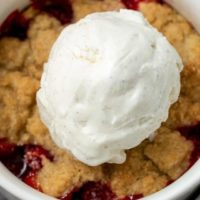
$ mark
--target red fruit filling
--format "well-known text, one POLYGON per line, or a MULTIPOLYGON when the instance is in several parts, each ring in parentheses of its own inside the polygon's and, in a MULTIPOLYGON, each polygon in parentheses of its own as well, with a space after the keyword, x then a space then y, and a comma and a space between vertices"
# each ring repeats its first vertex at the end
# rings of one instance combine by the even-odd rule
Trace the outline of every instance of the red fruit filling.
MULTIPOLYGON (((46 158, 53 162, 53 158, 49 152, 41 147, 40 146, 32 145, 17 146, 14 144, 10 143, 5 139, 0 139, 0 159, 8 169, 30 186, 40 191, 42 191, 36 180, 38 171, 42 168, 42 158, 46 158)), ((114 200, 118 199, 107 184, 105 184, 98 182, 93 182, 91 181, 84 184, 81 188, 76 188, 69 193, 59 199, 63 200, 114 200)), ((200 157, 200 123, 196 125, 191 127, 184 127, 178 129, 184 137, 193 142, 194 146, 194 149, 191 155, 190 162, 190 168, 200 157)), ((138 194, 139 195, 134 195, 123 198, 120 200, 135 200, 139 199, 143 197, 142 195, 138 194)), ((171 184, 170 181, 167 185, 171 184)))
POLYGON ((73 190, 72 192, 68 194, 64 197, 60 198, 62 200, 112 200, 116 199, 116 195, 111 191, 110 187, 105 184, 103 184, 99 182, 92 182, 92 181, 84 184, 81 188, 73 190))
MULTIPOLYGON (((71 4, 68 0, 31 0, 31 6, 40 11, 45 12, 55 17, 63 24, 71 22, 71 21, 73 17, 73 12, 71 4)), ((26 39, 27 37, 27 31, 29 27, 30 21, 28 18, 27 20, 23 14, 23 11, 16 10, 10 14, 3 23, 0 27, 0 38, 5 36, 12 37, 16 37, 22 40, 26 39)))
MULTIPOLYGON (((45 157, 53 162, 53 158, 48 151, 39 146, 32 145, 18 146, 14 144, 10 143, 5 139, 0 139, 0 159, 8 169, 18 177, 22 179, 25 183, 34 188, 40 191, 42 190, 36 180, 37 175, 38 171, 42 168, 42 158, 45 157)), ((117 198, 108 185, 97 182, 90 182, 92 181, 86 183, 81 187, 79 189, 75 189, 65 196, 60 198, 62 200, 116 200, 117 198)), ((57 18, 62 24, 68 23, 72 20, 73 16, 73 12, 71 4, 68 0, 31 0, 32 2, 31 6, 35 7, 34 8, 47 13, 57 18)), ((0 27, 0 37, 7 36, 16 37, 20 39, 25 39, 27 36, 27 32, 29 25, 30 21, 24 17, 23 12, 16 10, 10 14, 4 22, 0 27)), ((192 127, 184 127, 179 129, 183 136, 192 141, 194 145, 194 149, 191 156, 190 161, 190 168, 200 157, 200 124, 192 127)), ((130 9, 138 10, 140 2, 146 2, 157 1, 155 0, 122 0, 125 6, 130 9)), ((120 200, 136 200, 141 198, 144 196, 139 194, 140 195, 133 195, 126 197, 120 200)), ((162 3, 162 0, 157 0, 158 3, 162 3)), ((167 183, 170 184, 171 182, 167 183)))
POLYGON ((138 10, 139 8, 139 4, 143 2, 155 2, 162 3, 162 0, 122 0, 122 3, 129 9, 138 10))
POLYGON ((27 167, 25 163, 23 162, 24 148, 20 146, 16 146, 15 144, 10 143, 5 139, 0 139, 0 161, 2 161, 5 166, 14 174, 18 177, 20 177, 25 172, 27 167))
POLYGON ((46 158, 52 161, 54 159, 53 158, 48 151, 39 146, 34 145, 30 145, 18 146, 14 144, 10 143, 5 139, 0 139, 0 160, 10 171, 29 185, 34 188, 41 191, 41 190, 36 180, 38 171, 42 168, 42 158, 46 158))
POLYGON ((122 199, 117 198, 116 194, 114 194, 109 186, 100 182, 95 182, 91 181, 84 184, 83 185, 83 186, 78 189, 77 188, 72 191, 63 197, 59 198, 62 200, 135 200, 139 199, 143 197, 143 195, 133 195, 126 197, 122 199))
POLYGON ((73 13, 72 6, 69 0, 31 0, 32 2, 32 6, 37 9, 41 11, 45 12, 55 17, 63 24, 70 23, 73 17, 73 13))
POLYGON ((0 37, 7 36, 12 37, 16 37, 23 40, 24 39, 27 37, 27 32, 29 25, 29 19, 28 21, 20 11, 16 10, 17 11, 12 12, 6 19, 0 27, 0 37))
MULTIPOLYGON (((62 200, 116 200, 117 198, 116 196, 107 185, 103 184, 99 182, 89 182, 85 184, 79 189, 75 189, 68 194, 64 197, 60 198, 62 200)), ((190 164, 189 169, 200 157, 200 123, 196 125, 191 127, 186 127, 180 128, 178 129, 185 138, 193 142, 194 146, 194 149, 191 155, 190 160, 190 164)), ((128 196, 119 200, 135 200, 139 199, 143 197, 143 195, 139 194, 138 195, 134 195, 128 196)), ((174 181, 169 181, 166 185, 170 185, 174 181)))
POLYGON ((199 158, 200 160, 200 123, 197 124, 197 125, 189 127, 183 127, 178 129, 185 138, 191 141, 194 145, 194 149, 191 155, 190 160, 190 164, 189 169, 199 158))
MULTIPOLYGON (((45 12, 55 17, 63 24, 65 24, 71 22, 73 18, 73 11, 72 6, 70 0, 30 0, 31 2, 30 6, 31 6, 40 11, 45 12)), ((26 39, 27 35, 27 31, 29 27, 30 21, 30 20, 25 18, 25 17, 21 11, 16 10, 9 15, 4 22, 0 27, 0 37, 6 36, 15 37, 16 37, 23 40, 26 39)), ((148 2, 155 1, 162 4, 162 0, 122 0, 122 2, 127 8, 137 10, 139 9, 139 4, 142 2, 148 2)))

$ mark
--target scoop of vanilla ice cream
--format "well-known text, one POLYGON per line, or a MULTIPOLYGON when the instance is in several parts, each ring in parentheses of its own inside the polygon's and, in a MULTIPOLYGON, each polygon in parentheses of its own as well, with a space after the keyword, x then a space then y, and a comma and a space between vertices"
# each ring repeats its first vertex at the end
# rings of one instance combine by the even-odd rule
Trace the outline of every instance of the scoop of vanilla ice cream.
POLYGON ((198 0, 165 0, 165 1, 177 10, 190 21, 198 32, 200 33, 200 1, 198 0))
POLYGON ((138 145, 145 139, 151 136, 167 118, 170 105, 177 100, 180 90, 180 72, 183 66, 180 58, 176 51, 162 35, 150 25, 139 12, 124 9, 119 11, 99 13, 95 13, 88 16, 76 23, 65 28, 53 46, 48 62, 45 67, 41 82, 41 87, 37 94, 37 100, 41 118, 44 123, 48 128, 53 139, 59 147, 63 148, 69 151, 79 160, 89 165, 94 166, 107 162, 112 163, 123 163, 126 158, 125 150, 132 148, 138 145))

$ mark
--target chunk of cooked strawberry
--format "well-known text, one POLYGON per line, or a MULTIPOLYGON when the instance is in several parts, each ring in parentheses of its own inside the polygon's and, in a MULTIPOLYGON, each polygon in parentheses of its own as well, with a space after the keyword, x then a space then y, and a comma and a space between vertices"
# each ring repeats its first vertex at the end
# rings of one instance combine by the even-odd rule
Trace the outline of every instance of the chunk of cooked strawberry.
POLYGON ((32 171, 34 170, 30 171, 25 175, 24 175, 22 179, 23 181, 24 182, 28 185, 37 190, 41 191, 41 188, 38 182, 37 181, 37 171, 32 171))
POLYGON ((38 171, 42 168, 42 160, 44 157, 52 161, 53 161, 53 158, 51 154, 46 150, 40 146, 36 145, 30 145, 18 146, 14 144, 8 142, 8 140, 4 139, 0 139, 0 161, 13 173, 18 177, 24 181, 25 183, 34 188, 41 191, 41 189, 38 184, 37 179, 37 175, 38 171))
POLYGON ((34 170, 38 170, 42 168, 42 158, 46 157, 48 159, 52 161, 53 159, 52 155, 46 150, 40 146, 32 145, 27 145, 25 149, 24 162, 27 164, 30 169, 34 170))
POLYGON ((26 145, 25 147, 24 154, 24 158, 23 160, 24 162, 27 166, 27 168, 23 175, 20 177, 25 183, 34 188, 40 191, 41 191, 41 189, 37 181, 37 176, 38 172, 42 167, 42 159, 45 158, 49 159, 49 160, 53 161, 53 156, 46 150, 40 146, 36 145, 26 145))
POLYGON ((27 31, 29 26, 29 20, 24 17, 23 12, 18 11, 20 10, 15 10, 10 14, 2 24, 0 27, 0 37, 6 36, 15 37, 16 37, 23 40, 26 39, 27 35, 27 31))
POLYGON ((190 163, 189 168, 199 159, 200 159, 200 123, 197 124, 193 126, 184 127, 178 128, 178 132, 179 130, 180 132, 184 137, 192 142, 194 146, 194 148, 191 155, 190 159, 190 163))
POLYGON ((162 0, 122 0, 122 4, 123 2, 125 6, 129 9, 138 10, 139 8, 139 4, 143 2, 155 2, 162 3, 162 0))

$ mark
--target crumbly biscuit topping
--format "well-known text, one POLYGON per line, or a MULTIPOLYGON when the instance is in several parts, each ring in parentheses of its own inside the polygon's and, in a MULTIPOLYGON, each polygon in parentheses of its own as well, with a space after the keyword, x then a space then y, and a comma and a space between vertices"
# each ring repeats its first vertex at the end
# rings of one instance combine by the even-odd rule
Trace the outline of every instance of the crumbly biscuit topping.
MULTIPOLYGON (((168 120, 162 126, 158 131, 157 135, 153 141, 145 141, 139 146, 127 152, 128 156, 127 161, 121 165, 107 164, 96 167, 89 167, 72 158, 70 154, 58 148, 52 141, 47 130, 40 120, 35 100, 35 94, 39 87, 39 82, 43 69, 43 64, 47 60, 49 52, 60 31, 64 28, 55 18, 42 14, 37 14, 31 24, 28 34, 28 37, 24 42, 14 38, 4 38, 0 39, 0 110, 1 114, 0 119, 0 138, 7 137, 19 144, 28 143, 38 144, 49 150, 55 156, 55 161, 51 162, 45 159, 43 161, 44 166, 38 176, 38 180, 44 193, 57 197, 62 195, 65 192, 89 180, 109 182, 114 192, 120 196, 125 196, 131 194, 142 194, 147 195, 157 191, 166 186, 168 182, 174 180, 182 174, 189 167, 189 159, 193 146, 191 142, 186 140, 176 129, 179 127, 190 126, 195 124, 200 121, 200 37, 185 19, 168 6, 154 3, 143 3, 140 8, 143 13, 150 23, 163 33, 177 50, 180 54, 184 62, 185 67, 182 73, 182 86, 180 98, 171 108, 168 120)), ((125 7, 118 1, 114 1, 107 0, 103 1, 81 0, 76 0, 73 4, 75 15, 75 21, 89 13, 96 11, 102 11, 111 10, 125 7)))

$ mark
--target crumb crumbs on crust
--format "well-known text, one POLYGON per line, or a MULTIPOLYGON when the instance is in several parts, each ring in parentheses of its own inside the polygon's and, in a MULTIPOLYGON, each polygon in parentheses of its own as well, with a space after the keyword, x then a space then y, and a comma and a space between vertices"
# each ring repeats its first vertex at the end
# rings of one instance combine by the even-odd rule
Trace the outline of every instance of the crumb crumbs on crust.
POLYGON ((9 70, 18 70, 22 68, 27 57, 29 53, 29 45, 27 41, 20 41, 19 39, 15 38, 2 38, 0 41, 0 68, 3 68, 9 70))

